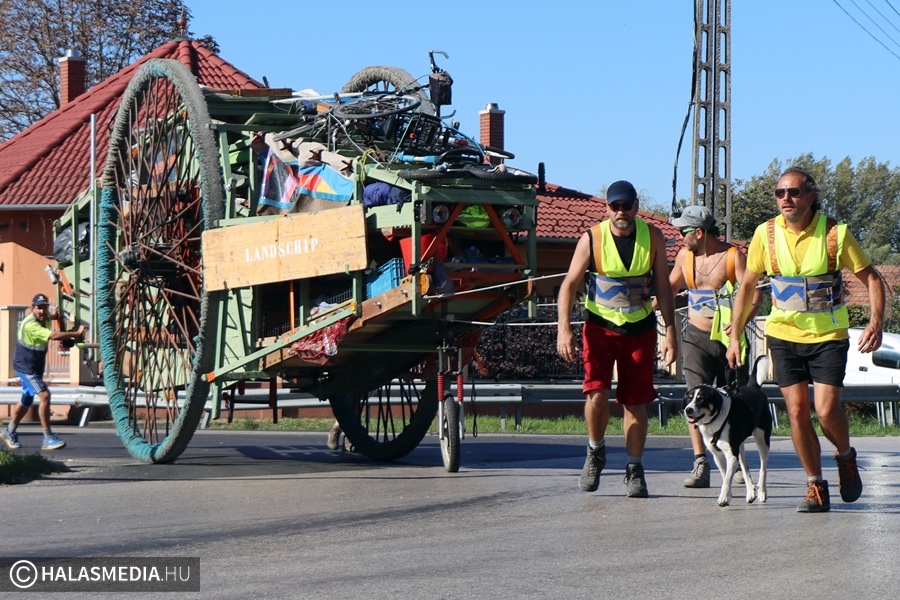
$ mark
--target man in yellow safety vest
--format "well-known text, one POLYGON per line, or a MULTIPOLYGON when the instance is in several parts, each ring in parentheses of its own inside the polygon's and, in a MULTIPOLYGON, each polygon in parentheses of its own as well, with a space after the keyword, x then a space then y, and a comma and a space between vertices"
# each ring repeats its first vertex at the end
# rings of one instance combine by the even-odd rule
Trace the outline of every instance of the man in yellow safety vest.
MULTIPOLYGON (((828 482, 822 477, 820 441, 811 422, 808 383, 812 382, 815 409, 824 435, 834 445, 842 501, 853 502, 859 498, 863 488, 858 469, 856 451, 850 444, 848 420, 840 402, 849 346, 849 315, 842 294, 841 268, 847 268, 867 287, 870 307, 869 322, 859 338, 858 348, 861 353, 873 352, 881 346, 884 309, 884 282, 848 228, 821 213, 815 179, 803 169, 791 166, 779 178, 775 192, 780 215, 762 224, 756 229, 748 251, 747 266, 734 302, 732 331, 742 331, 752 310, 751 296, 763 272, 770 275, 773 308, 766 321, 766 337, 773 360, 776 380, 785 399, 794 446, 807 475, 807 495, 797 508, 798 512, 826 512, 831 509, 828 482)), ((729 364, 734 367, 742 363, 739 341, 732 337, 727 354, 729 364)))

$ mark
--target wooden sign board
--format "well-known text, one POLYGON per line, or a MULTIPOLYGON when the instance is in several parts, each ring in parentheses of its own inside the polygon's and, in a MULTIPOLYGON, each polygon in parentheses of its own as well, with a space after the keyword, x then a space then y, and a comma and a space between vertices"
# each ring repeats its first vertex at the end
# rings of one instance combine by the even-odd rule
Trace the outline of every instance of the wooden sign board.
POLYGON ((202 240, 204 286, 211 291, 230 289, 364 269, 368 266, 365 219, 362 205, 353 205, 312 213, 291 214, 269 221, 230 226, 203 232, 202 240))

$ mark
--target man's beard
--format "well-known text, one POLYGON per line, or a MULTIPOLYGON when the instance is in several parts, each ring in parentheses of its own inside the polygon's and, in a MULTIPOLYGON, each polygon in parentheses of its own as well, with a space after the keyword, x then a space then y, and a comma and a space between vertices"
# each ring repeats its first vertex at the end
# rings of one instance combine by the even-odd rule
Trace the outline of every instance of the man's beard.
POLYGON ((795 204, 794 207, 794 212, 789 214, 783 214, 785 221, 792 224, 801 224, 808 216, 811 211, 811 208, 807 208, 807 210, 803 211, 799 210, 795 204))
POLYGON ((633 219, 625 217, 626 218, 615 218, 611 220, 611 224, 617 229, 621 231, 626 231, 633 225, 634 221, 633 219))

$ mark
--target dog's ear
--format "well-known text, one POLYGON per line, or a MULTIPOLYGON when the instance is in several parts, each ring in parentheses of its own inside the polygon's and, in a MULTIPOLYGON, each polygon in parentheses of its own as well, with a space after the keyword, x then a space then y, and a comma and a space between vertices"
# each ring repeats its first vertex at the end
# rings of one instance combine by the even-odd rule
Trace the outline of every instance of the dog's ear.
POLYGON ((688 389, 685 393, 682 400, 682 410, 684 410, 689 403, 693 394, 694 389, 688 389))

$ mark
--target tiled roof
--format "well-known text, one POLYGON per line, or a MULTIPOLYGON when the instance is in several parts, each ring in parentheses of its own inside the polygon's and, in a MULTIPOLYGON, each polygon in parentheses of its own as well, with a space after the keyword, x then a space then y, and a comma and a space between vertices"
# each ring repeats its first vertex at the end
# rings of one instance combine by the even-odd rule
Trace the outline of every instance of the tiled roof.
MULTIPOLYGON (((846 303, 852 305, 859 304, 868 306, 869 300, 868 288, 854 275, 848 269, 842 269, 842 278, 844 285, 844 295, 846 303)), ((875 268, 880 272, 884 279, 886 290, 886 306, 890 307, 892 294, 900 293, 900 266, 892 265, 875 265, 875 268)))
MULTIPOLYGON (((537 195, 540 200, 537 231, 538 239, 567 239, 576 240, 588 229, 599 221, 605 218, 607 200, 548 183, 544 192, 537 195)), ((676 254, 683 244, 677 228, 669 223, 667 219, 651 213, 639 211, 639 216, 661 229, 667 240, 667 258, 670 263, 674 262, 676 254)))
POLYGON ((98 175, 103 171, 108 144, 108 132, 127 84, 140 66, 152 58, 168 58, 178 60, 187 66, 202 85, 218 89, 252 89, 266 87, 193 40, 179 39, 162 45, 136 62, 92 88, 85 93, 0 145, 0 205, 29 207, 66 206, 90 185, 90 116, 96 114, 96 171, 98 175))

